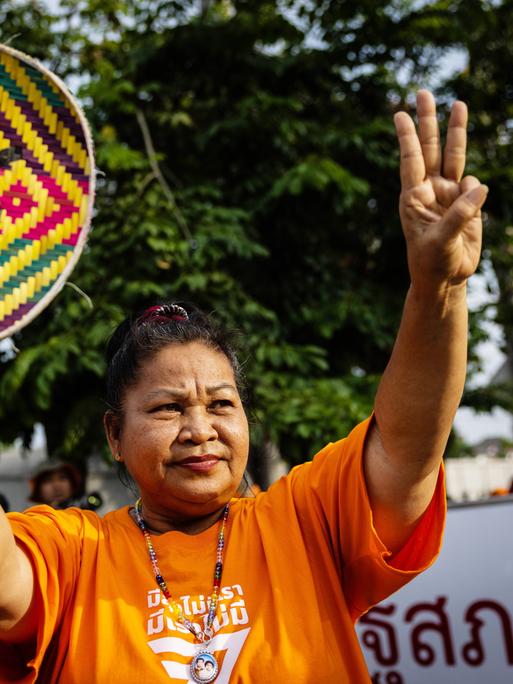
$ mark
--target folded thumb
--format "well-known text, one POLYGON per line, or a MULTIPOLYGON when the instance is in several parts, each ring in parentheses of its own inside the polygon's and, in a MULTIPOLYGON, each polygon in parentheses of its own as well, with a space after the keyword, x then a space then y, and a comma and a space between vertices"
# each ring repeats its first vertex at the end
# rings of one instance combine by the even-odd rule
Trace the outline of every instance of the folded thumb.
POLYGON ((448 210, 444 217, 445 228, 451 233, 456 234, 463 229, 464 225, 476 216, 484 203, 488 193, 488 187, 485 185, 479 185, 460 196, 448 210))
POLYGON ((469 191, 466 195, 467 199, 478 209, 483 205, 486 198, 489 190, 488 186, 482 184, 469 191))

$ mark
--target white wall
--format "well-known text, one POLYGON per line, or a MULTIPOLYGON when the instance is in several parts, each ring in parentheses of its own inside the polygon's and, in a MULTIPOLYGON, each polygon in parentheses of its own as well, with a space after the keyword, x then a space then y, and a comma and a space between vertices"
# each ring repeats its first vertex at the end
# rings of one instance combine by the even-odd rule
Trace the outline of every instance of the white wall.
POLYGON ((509 489, 513 476, 513 454, 503 458, 494 457, 483 455, 453 459, 447 459, 445 463, 447 491, 449 497, 454 501, 473 500, 485 498, 494 490, 500 488, 509 489))

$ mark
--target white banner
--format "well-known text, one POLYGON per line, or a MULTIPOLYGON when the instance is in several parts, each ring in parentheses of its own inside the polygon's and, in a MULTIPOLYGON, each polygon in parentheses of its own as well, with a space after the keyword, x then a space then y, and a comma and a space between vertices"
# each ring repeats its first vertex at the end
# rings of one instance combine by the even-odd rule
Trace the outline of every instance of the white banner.
POLYGON ((361 618, 357 626, 357 631, 368 666, 373 684, 506 684, 513 681, 513 497, 500 497, 481 503, 454 506, 449 509, 444 544, 440 557, 434 566, 361 618))

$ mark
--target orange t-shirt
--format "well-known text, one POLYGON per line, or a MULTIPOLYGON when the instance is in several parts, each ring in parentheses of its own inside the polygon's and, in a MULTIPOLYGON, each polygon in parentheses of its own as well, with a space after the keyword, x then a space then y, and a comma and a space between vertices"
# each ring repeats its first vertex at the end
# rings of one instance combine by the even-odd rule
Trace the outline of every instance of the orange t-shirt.
MULTIPOLYGON (((358 684, 370 681, 352 624, 362 613, 406 583, 433 561, 439 551, 445 516, 445 495, 442 475, 430 506, 404 548, 392 559, 374 529, 362 469, 362 451, 369 420, 356 427, 348 438, 326 446, 312 461, 299 466, 254 499, 233 499, 227 524, 222 587, 210 650, 215 653, 221 668, 214 684, 261 684, 273 682, 311 684, 358 684)), ((143 537, 125 507, 100 518, 93 513, 76 509, 61 511, 41 506, 9 516, 16 538, 32 560, 36 573, 37 645, 31 649, 0 644, 0 681, 38 682, 66 684, 192 683, 188 666, 198 647, 189 631, 172 620, 154 578, 143 537)), ((206 600, 212 589, 218 524, 195 536, 174 531, 152 537, 160 567, 174 598, 180 601, 186 616, 200 624, 206 615, 206 600)))

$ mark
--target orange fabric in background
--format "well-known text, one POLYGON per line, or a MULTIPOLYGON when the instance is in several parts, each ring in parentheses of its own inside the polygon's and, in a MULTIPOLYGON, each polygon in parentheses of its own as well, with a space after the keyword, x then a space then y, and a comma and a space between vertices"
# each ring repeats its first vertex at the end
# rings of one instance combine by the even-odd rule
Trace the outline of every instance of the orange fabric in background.
MULTIPOLYGON (((349 437, 324 448, 312 461, 297 467, 255 499, 233 499, 227 525, 224 569, 215 636, 211 646, 222 666, 215 684, 266 684, 270 682, 313 684, 358 684, 370 681, 352 624, 359 615, 407 582, 432 562, 439 550, 445 515, 445 494, 442 475, 432 502, 404 549, 394 557, 394 567, 386 561, 390 555, 375 533, 362 472, 362 451, 369 420, 356 427, 349 437)), ((19 543, 32 559, 38 575, 37 604, 39 629, 35 654, 26 659, 19 649, 0 644, 0 682, 17 681, 26 684, 37 681, 49 684, 128 684, 132 682, 189 683, 188 664, 198 648, 189 632, 171 621, 155 582, 142 535, 124 507, 99 519, 94 513, 73 509, 58 511, 41 505, 22 514, 8 514, 19 543), (13 671, 7 673, 7 658, 13 671)), ((211 593, 218 529, 217 525, 194 537, 175 531, 153 537, 160 567, 173 596, 181 601, 185 613, 198 622, 206 613, 205 598, 211 593)))

